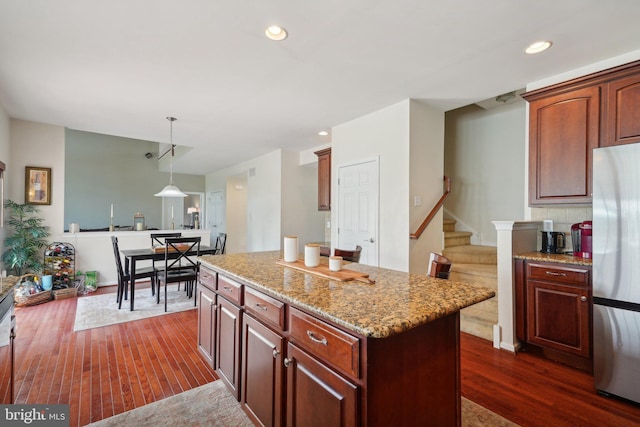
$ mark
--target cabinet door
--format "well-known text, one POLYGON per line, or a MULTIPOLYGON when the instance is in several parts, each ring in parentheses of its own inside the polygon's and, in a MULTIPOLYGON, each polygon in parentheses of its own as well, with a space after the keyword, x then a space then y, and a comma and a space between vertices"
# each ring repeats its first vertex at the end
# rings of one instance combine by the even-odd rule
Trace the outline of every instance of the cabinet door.
POLYGON ((358 387, 315 359, 294 345, 289 343, 287 353, 286 365, 287 385, 287 426, 354 426, 358 424, 358 387))
POLYGON ((607 84, 607 102, 606 131, 601 145, 606 146, 626 144, 640 142, 640 75, 636 75, 613 81, 607 84))
POLYGON ((218 375, 227 385, 229 389, 236 398, 239 398, 241 343, 241 310, 223 297, 218 294, 217 299, 216 328, 216 345, 215 370, 218 375))
POLYGON ((591 203, 592 184, 591 180, 592 158, 592 149, 598 147, 600 123, 600 86, 594 86, 536 100, 530 103, 530 134, 529 201, 531 206, 557 204, 584 204, 591 203))
POLYGON ((586 357, 591 357, 590 338, 590 294, 589 289, 553 283, 530 280, 527 283, 527 341, 534 344, 586 357))
POLYGON ((283 405, 283 371, 282 366, 284 338, 245 313, 243 317, 243 329, 242 386, 241 401, 247 411, 260 426, 281 426, 283 421, 282 415, 283 405))
POLYGON ((318 211, 331 211, 331 150, 329 147, 328 149, 322 150, 314 153, 318 156, 318 211))
POLYGON ((215 300, 215 295, 213 291, 202 285, 198 287, 198 308, 199 312, 198 321, 198 348, 200 352, 212 368, 214 367, 215 341, 214 336, 216 316, 215 318, 216 309, 215 300))

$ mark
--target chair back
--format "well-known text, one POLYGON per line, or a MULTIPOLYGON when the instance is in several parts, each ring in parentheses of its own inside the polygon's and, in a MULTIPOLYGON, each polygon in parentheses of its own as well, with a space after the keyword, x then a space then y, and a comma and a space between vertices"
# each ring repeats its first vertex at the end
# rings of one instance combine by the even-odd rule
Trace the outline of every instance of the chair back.
POLYGON ((216 239, 215 252, 216 256, 218 254, 224 254, 225 250, 227 235, 226 233, 218 233, 218 235, 216 239))
POLYGON ((201 237, 169 237, 165 239, 165 271, 174 270, 199 270, 199 263, 196 258, 199 256, 201 237))
POLYGON ((173 238, 180 237, 182 236, 181 232, 176 232, 172 233, 151 233, 150 235, 151 241, 151 245, 152 247, 159 246, 165 246, 165 239, 168 238, 173 238))
POLYGON ((116 264, 118 279, 119 283, 121 283, 124 279, 125 274, 123 268, 119 250, 118 239, 116 236, 111 236, 112 243, 114 254, 116 264))
POLYGON ((439 254, 431 252, 430 255, 428 267, 428 276, 433 277, 447 279, 449 278, 450 269, 451 265, 451 261, 447 258, 439 254))
POLYGON ((334 256, 341 256, 344 260, 352 262, 359 262, 360 257, 362 249, 358 244, 354 250, 337 249, 339 248, 334 249, 334 256))

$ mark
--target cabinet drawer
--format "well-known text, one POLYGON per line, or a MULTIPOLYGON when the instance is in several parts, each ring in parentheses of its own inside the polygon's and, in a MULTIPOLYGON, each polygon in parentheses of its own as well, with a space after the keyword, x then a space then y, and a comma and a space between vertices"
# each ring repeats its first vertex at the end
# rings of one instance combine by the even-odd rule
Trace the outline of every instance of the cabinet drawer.
POLYGON ((558 282, 580 286, 587 287, 589 286, 590 269, 581 267, 559 267, 555 265, 528 263, 528 279, 544 280, 558 282))
POLYGON ((294 308, 290 308, 289 313, 290 341, 301 347, 347 374, 359 378, 359 363, 360 343, 359 339, 324 322, 308 315, 294 308))
POLYGON ((281 330, 285 330, 285 304, 259 291, 247 287, 245 290, 244 300, 245 310, 251 313, 260 320, 264 321, 281 330))
POLYGON ((211 290, 215 290, 216 288, 216 273, 210 270, 205 268, 201 268, 200 275, 200 283, 204 285, 209 289, 211 290))
POLYGON ((228 300, 240 306, 242 305, 243 301, 243 285, 228 278, 218 274, 217 287, 216 289, 218 294, 224 296, 228 300))

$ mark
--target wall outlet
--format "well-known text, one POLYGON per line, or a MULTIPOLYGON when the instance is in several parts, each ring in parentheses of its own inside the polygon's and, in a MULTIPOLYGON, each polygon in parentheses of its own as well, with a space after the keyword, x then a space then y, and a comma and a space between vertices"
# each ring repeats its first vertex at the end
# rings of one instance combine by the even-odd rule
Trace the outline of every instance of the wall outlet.
POLYGON ((543 220, 543 231, 553 231, 553 220, 543 220))

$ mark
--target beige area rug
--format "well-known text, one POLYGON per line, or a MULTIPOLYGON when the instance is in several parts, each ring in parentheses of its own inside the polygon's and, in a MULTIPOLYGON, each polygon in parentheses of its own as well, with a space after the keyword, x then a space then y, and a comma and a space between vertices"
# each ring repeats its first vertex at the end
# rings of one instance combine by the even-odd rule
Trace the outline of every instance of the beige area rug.
POLYGON ((195 308, 193 298, 188 298, 182 287, 180 291, 177 290, 177 284, 168 286, 167 292, 168 306, 168 312, 164 312, 164 288, 160 289, 161 295, 160 304, 156 303, 155 296, 151 296, 151 290, 147 287, 136 290, 133 313, 129 308, 129 300, 124 300, 119 310, 115 294, 107 294, 91 296, 78 297, 74 331, 78 331, 132 321, 195 308))
MULTIPOLYGON (((227 389, 223 382, 218 380, 208 384, 118 415, 113 416, 88 425, 96 427, 151 426, 155 427, 162 426, 247 426, 254 425, 241 408, 240 404, 227 389)), ((462 427, 509 427, 518 425, 462 397, 462 427)))

